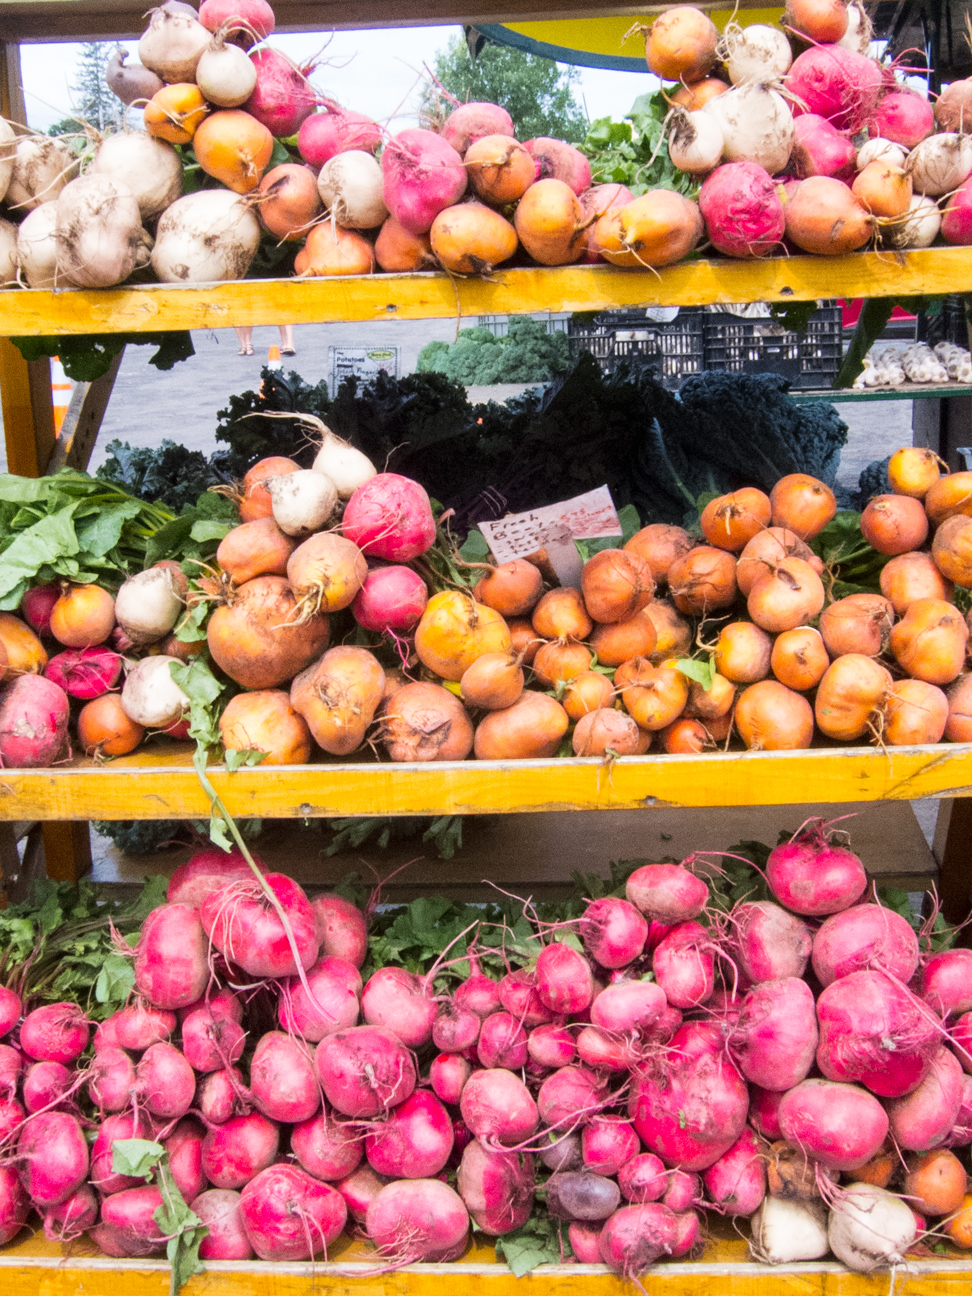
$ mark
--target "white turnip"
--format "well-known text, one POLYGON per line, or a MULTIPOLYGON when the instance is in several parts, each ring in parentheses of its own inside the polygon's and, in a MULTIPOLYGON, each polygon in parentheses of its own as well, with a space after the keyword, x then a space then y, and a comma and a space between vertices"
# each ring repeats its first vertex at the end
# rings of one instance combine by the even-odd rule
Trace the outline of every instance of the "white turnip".
POLYGON ((138 53, 142 64, 168 84, 193 82, 196 67, 203 52, 210 45, 211 34, 186 10, 186 6, 163 5, 151 11, 150 24, 139 40, 138 53))
POLYGON ((905 1254, 917 1237, 917 1225, 913 1211, 904 1199, 882 1188, 866 1183, 855 1183, 846 1189, 830 1213, 828 1228, 828 1241, 830 1249, 848 1268, 861 1273, 868 1273, 906 1263, 905 1254))
POLYGON ((18 227, 9 221, 0 219, 0 287, 10 287, 16 285, 18 262, 17 249, 18 227))
POLYGON ((228 189, 202 189, 179 199, 166 209, 159 221, 151 257, 152 268, 160 281, 170 283, 238 280, 246 275, 260 242, 261 228, 257 217, 245 201, 228 189))
POLYGON ((377 474, 377 470, 365 454, 337 436, 322 424, 321 429, 322 443, 313 463, 314 471, 325 473, 335 483, 340 499, 349 499, 356 489, 377 474))
POLYGON ((735 86, 728 91, 709 100, 701 111, 711 116, 721 129, 724 141, 722 156, 724 162, 756 162, 771 175, 783 170, 789 159, 794 140, 793 118, 786 100, 768 85, 750 82, 735 86))
POLYGON ((972 172, 972 138, 967 134, 946 133, 934 135, 918 144, 907 157, 906 168, 916 193, 934 198, 949 194, 960 187, 972 172))
POLYGON ((750 1220, 751 1233, 750 1250, 755 1259, 766 1264, 782 1264, 823 1258, 829 1250, 826 1213, 822 1203, 793 1201, 767 1196, 750 1220))
POLYGON ((138 201, 127 185, 108 175, 89 172, 65 186, 58 197, 55 236, 58 247, 58 275, 72 285, 91 288, 109 287, 123 282, 137 269, 149 265, 149 241, 142 227, 138 201))
POLYGON ((776 81, 784 77, 792 63, 792 53, 785 33, 778 28, 762 24, 751 24, 745 27, 733 22, 727 26, 722 38, 721 53, 731 82, 735 85, 747 82, 767 83, 776 81))
POLYGON ((669 154, 672 162, 679 170, 695 176, 707 175, 719 166, 725 146, 722 125, 710 115, 701 110, 688 112, 676 107, 673 112, 668 141, 669 154))
POLYGON ((337 154, 324 164, 317 178, 318 192, 328 215, 340 226, 352 229, 365 230, 377 228, 387 218, 388 212, 383 195, 384 182, 381 167, 371 152, 352 149, 337 154))
POLYGON ((158 216, 180 197, 182 192, 182 169, 179 156, 173 146, 142 131, 124 131, 106 137, 99 146, 94 159, 85 174, 105 176, 128 189, 136 199, 141 220, 145 221, 158 216))
POLYGON ((46 201, 30 211, 18 228, 16 250, 18 267, 22 277, 30 288, 54 288, 57 284, 58 244, 55 235, 57 220, 57 201, 46 201))
POLYGON ((257 83, 257 69, 240 47, 218 32, 201 55, 195 71, 195 81, 206 100, 223 108, 238 108, 249 99, 257 83))
POLYGON ((156 642, 166 636, 175 626, 183 610, 184 599, 170 569, 158 566, 149 568, 123 582, 115 599, 115 614, 117 623, 136 647, 156 642))
POLYGON ((155 729, 167 729, 178 722, 189 707, 189 698, 172 677, 170 666, 183 664, 176 658, 160 655, 142 658, 128 671, 121 695, 122 707, 130 719, 146 728, 155 729))
POLYGON ((77 160, 66 145, 59 140, 43 135, 39 136, 28 135, 19 137, 14 152, 12 169, 5 197, 6 209, 19 215, 29 213, 41 205, 56 200, 65 186, 77 173, 77 160))

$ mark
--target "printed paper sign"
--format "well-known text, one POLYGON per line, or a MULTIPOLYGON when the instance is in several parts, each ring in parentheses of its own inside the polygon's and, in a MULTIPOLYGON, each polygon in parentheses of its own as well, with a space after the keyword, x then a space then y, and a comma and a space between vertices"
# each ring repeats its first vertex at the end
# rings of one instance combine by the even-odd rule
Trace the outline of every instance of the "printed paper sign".
POLYGON ((607 485, 569 500, 478 524, 498 564, 520 557, 526 557, 544 547, 562 584, 579 588, 582 563, 572 540, 621 536, 622 527, 607 485))

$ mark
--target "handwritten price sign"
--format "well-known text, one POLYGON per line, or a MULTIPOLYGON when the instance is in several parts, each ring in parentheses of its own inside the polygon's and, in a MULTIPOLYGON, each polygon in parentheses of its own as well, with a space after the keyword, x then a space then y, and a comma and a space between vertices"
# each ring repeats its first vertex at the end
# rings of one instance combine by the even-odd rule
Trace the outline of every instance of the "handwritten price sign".
POLYGON ((501 564, 545 548, 562 584, 580 588, 581 561, 573 543, 573 539, 590 539, 621 536, 622 527, 607 485, 566 501, 479 524, 497 563, 501 564))

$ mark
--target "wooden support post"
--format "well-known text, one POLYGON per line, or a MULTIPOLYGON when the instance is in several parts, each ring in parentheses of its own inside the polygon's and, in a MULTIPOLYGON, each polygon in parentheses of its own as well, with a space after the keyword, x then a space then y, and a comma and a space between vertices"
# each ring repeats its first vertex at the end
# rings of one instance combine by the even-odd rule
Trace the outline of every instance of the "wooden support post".
POLYGON ((65 466, 83 471, 87 468, 112 392, 125 349, 112 359, 108 372, 90 383, 78 383, 76 387, 47 471, 54 472, 65 466))
POLYGON ((968 919, 972 905, 972 798, 957 797, 943 802, 939 814, 934 843, 934 852, 939 864, 939 883, 938 887, 942 913, 949 924, 960 924, 968 919))
POLYGON ((48 359, 26 362, 9 338, 0 338, 0 385, 8 471, 22 476, 37 477, 45 473, 54 450, 56 440, 53 409, 50 363, 48 359))

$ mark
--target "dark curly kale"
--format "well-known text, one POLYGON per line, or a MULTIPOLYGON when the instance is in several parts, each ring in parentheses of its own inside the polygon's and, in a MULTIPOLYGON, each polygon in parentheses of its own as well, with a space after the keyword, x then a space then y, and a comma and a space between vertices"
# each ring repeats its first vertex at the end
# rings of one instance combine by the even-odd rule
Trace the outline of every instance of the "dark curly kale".
POLYGON ((864 467, 860 475, 858 485, 858 491, 851 495, 852 507, 858 511, 862 511, 872 496, 890 493, 891 489, 887 471, 890 460, 889 456, 880 461, 872 461, 864 467))
POLYGON ((162 504, 177 512, 187 505, 194 504, 199 496, 220 479, 202 453, 165 439, 158 448, 132 447, 126 442, 114 440, 108 444, 109 458, 96 471, 97 478, 110 482, 143 500, 162 504))

